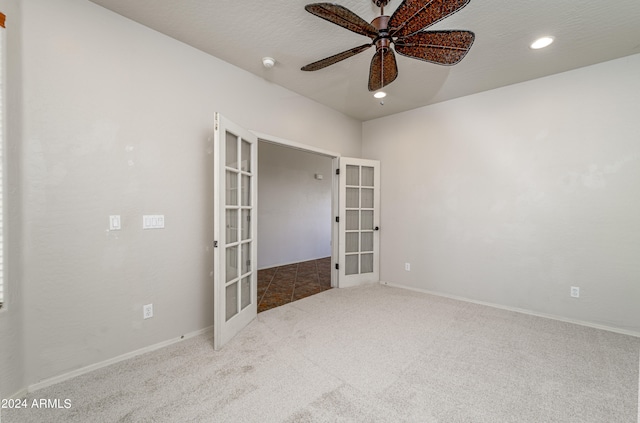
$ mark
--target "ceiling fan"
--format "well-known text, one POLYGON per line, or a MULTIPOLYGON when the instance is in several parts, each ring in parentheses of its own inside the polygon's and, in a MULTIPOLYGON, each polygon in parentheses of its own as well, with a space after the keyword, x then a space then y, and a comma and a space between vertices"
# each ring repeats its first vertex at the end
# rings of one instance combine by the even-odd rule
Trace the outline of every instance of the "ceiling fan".
POLYGON ((373 46, 377 48, 371 62, 368 86, 369 91, 376 91, 394 81, 398 75, 396 59, 391 45, 395 45, 395 51, 404 56, 442 65, 454 65, 463 59, 473 44, 475 37, 474 32, 457 30, 424 31, 428 27, 460 10, 468 4, 471 0, 404 0, 391 16, 384 15, 384 8, 390 0, 371 0, 380 9, 382 14, 369 23, 345 7, 331 3, 316 3, 305 6, 307 11, 330 22, 372 39, 373 41, 301 67, 302 71, 317 71, 362 52, 373 46))

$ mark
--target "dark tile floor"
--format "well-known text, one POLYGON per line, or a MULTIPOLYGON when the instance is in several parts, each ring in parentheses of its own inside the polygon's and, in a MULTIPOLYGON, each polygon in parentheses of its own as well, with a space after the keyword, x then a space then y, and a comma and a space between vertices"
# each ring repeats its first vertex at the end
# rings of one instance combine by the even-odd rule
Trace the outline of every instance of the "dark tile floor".
POLYGON ((258 271, 258 312, 260 312, 292 302, 318 293, 331 288, 331 261, 330 257, 308 261, 277 267, 265 269, 258 271))

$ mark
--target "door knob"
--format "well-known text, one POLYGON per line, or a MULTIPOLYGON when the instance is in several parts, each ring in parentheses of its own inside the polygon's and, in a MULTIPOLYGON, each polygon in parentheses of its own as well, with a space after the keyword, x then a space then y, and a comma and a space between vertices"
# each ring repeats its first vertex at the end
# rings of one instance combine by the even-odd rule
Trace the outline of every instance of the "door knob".
POLYGON ((373 229, 376 231, 380 230, 379 229, 379 227, 377 226, 373 229))

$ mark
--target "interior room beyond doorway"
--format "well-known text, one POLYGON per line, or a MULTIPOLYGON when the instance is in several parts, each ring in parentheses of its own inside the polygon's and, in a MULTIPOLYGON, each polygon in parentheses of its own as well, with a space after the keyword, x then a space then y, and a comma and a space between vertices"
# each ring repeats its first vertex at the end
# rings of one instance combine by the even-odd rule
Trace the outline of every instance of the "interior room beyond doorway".
POLYGON ((258 270, 258 300, 261 304, 260 311, 302 298, 331 288, 332 223, 332 157, 272 143, 260 141, 258 145, 258 270))

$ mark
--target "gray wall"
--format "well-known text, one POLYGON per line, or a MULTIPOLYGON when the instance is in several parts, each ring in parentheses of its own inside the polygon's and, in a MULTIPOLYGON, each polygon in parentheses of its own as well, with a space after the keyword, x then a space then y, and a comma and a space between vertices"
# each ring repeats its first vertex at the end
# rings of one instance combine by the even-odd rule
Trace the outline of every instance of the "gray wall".
POLYGON ((328 157, 268 143, 259 142, 258 217, 258 268, 264 268, 331 256, 331 218, 332 160, 328 157), (314 179, 315 174, 323 174, 323 180, 314 179))
POLYGON ((22 277, 21 273, 22 253, 21 245, 22 233, 21 213, 22 207, 21 195, 22 195, 20 174, 21 168, 22 98, 21 99, 22 73, 21 55, 19 49, 21 41, 21 10, 18 0, 8 0, 2 2, 2 12, 7 15, 6 42, 7 49, 6 64, 6 103, 7 109, 6 118, 5 169, 4 202, 5 208, 5 254, 4 279, 5 305, 0 311, 0 398, 5 398, 25 388, 24 371, 24 342, 23 319, 24 315, 22 277))
POLYGON ((364 123, 363 156, 382 160, 381 180, 381 280, 404 286, 608 326, 640 334, 640 118, 640 54, 625 58, 467 97, 364 123), (580 299, 570 298, 570 286, 581 287, 580 299), (411 272, 404 271, 404 262, 412 263, 411 272))
POLYGON ((24 373, 24 380, 3 388, 2 394, 56 376, 213 325, 212 252, 212 137, 214 112, 219 111, 228 118, 249 129, 352 156, 361 152, 361 123, 106 10, 85 0, 33 0, 23 3, 23 133, 19 160, 22 164, 19 174, 12 177, 13 185, 22 187, 23 239, 12 239, 8 249, 23 251, 23 278, 11 280, 10 290, 23 290, 25 315, 23 321, 0 316, 0 340, 24 338, 24 349, 9 347, 25 356, 24 366, 16 374, 24 373), (165 230, 142 231, 142 214, 165 214, 165 230), (123 230, 108 232, 108 215, 121 214, 123 230), (142 320, 142 304, 154 303, 154 318, 142 320))
POLYGON ((210 326, 213 320, 212 259, 212 121, 215 110, 247 128, 355 157, 362 153, 382 162, 381 276, 383 280, 417 288, 592 322, 640 332, 640 263, 639 130, 640 55, 622 59, 361 124, 354 120, 83 0, 7 0, 9 52, 8 213, 8 307, 0 315, 0 394, 6 397, 33 383, 210 326), (165 230, 141 231, 141 214, 166 214, 165 230), (120 213, 124 230, 109 233, 107 216, 120 213), (154 302, 155 318, 142 321, 141 305, 154 302), (569 285, 582 287, 579 301, 568 297, 569 285), (404 262, 412 262, 412 272, 404 272, 404 262))

